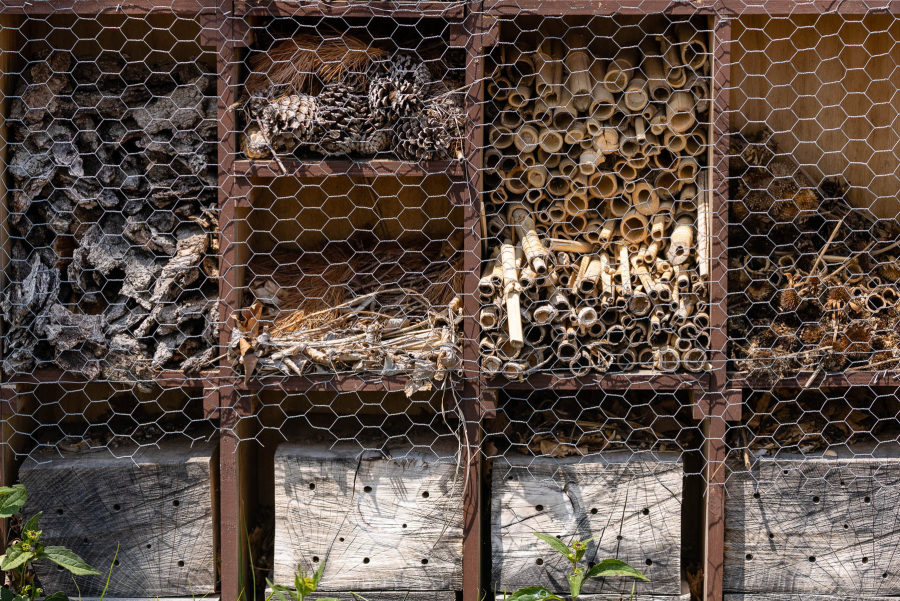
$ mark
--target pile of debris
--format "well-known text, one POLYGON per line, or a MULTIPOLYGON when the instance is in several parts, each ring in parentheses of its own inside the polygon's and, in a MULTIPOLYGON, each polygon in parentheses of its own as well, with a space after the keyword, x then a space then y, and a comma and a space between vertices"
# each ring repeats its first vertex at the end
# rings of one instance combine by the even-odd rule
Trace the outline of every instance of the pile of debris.
POLYGON ((322 253, 300 253, 289 250, 277 250, 272 256, 258 255, 250 262, 249 271, 256 275, 249 287, 256 301, 233 318, 236 325, 228 352, 237 370, 243 372, 246 379, 255 376, 298 376, 352 373, 380 376, 407 375, 406 394, 432 389, 432 381, 440 383, 461 367, 462 255, 446 244, 440 254, 402 250, 418 246, 407 242, 393 251, 342 256, 342 248, 330 246, 326 260, 322 253))
POLYGON ((818 188, 791 156, 781 152, 766 129, 732 136, 732 171, 730 247, 743 249, 729 259, 729 334, 736 367, 757 376, 783 376, 799 370, 813 370, 809 383, 817 373, 850 370, 885 371, 900 366, 900 334, 895 330, 900 313, 900 266, 900 227, 895 219, 876 219, 870 210, 852 207, 845 198, 847 188, 836 180, 826 180, 818 188))
POLYGON ((399 50, 389 53, 346 34, 336 38, 301 35, 278 44, 265 53, 255 55, 249 60, 252 73, 246 84, 246 96, 234 107, 243 109, 248 124, 241 141, 242 152, 250 159, 262 159, 307 150, 327 155, 374 155, 387 152, 410 161, 461 159, 466 120, 465 96, 459 70, 447 70, 437 61, 425 62, 418 54, 399 50))
POLYGON ((217 183, 217 118, 215 77, 202 62, 167 61, 148 65, 118 53, 78 61, 68 52, 39 53, 21 74, 8 122, 12 136, 9 170, 13 177, 8 223, 11 240, 11 259, 2 304, 6 325, 3 370, 8 376, 53 366, 79 373, 90 379, 145 380, 160 368, 194 371, 211 365, 218 342, 217 183))

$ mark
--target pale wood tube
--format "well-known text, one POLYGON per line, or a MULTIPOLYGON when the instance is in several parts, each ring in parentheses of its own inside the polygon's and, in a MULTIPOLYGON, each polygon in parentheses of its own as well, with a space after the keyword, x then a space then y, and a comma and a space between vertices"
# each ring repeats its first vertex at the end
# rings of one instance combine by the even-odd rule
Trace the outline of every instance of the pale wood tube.
POLYGON ((509 215, 510 223, 516 227, 526 260, 533 268, 536 275, 543 276, 547 274, 548 268, 547 264, 549 252, 542 244, 537 234, 534 222, 525 206, 519 206, 510 210, 509 215))
POLYGON ((604 60, 596 59, 592 63, 590 69, 590 74, 592 82, 591 102, 587 112, 591 117, 599 121, 604 121, 612 117, 615 110, 615 106, 616 102, 614 94, 605 87, 604 82, 607 72, 608 62, 604 60))
POLYGON ((607 90, 613 93, 620 93, 625 90, 633 75, 634 71, 640 62, 640 52, 635 48, 623 48, 617 54, 613 61, 608 65, 604 80, 604 85, 607 90))
POLYGON ((606 222, 602 219, 595 219, 597 218, 588 220, 586 229, 582 234, 585 240, 592 244, 602 244, 601 233, 603 227, 606 222))
POLYGON ((508 198, 507 188, 503 187, 499 187, 492 191, 490 194, 491 201, 497 204, 502 204, 506 202, 508 198))
POLYGON ((628 84, 624 93, 624 97, 626 106, 632 113, 639 113, 647 106, 649 99, 647 85, 647 80, 641 75, 635 75, 628 84))
POLYGON ((632 296, 633 292, 631 281, 628 244, 619 244, 617 247, 617 255, 619 260, 618 271, 622 292, 621 296, 625 298, 627 303, 627 298, 632 296))
POLYGON ((575 121, 570 124, 567 130, 564 137, 565 142, 572 145, 578 144, 587 137, 587 134, 584 123, 579 121, 575 121))
POLYGON ((685 91, 678 91, 672 94, 667 104, 666 117, 669 129, 678 134, 686 132, 692 128, 696 122, 696 118, 694 110, 694 99, 692 93, 685 91))
POLYGON ((500 320, 499 315, 499 308, 494 305, 489 305, 482 308, 479 315, 479 322, 483 330, 493 329, 498 326, 500 320))
POLYGON ((696 159, 693 157, 687 156, 689 157, 681 157, 678 164, 677 172, 678 178, 684 182, 692 182, 699 171, 699 165, 696 159))
POLYGON ((650 97, 657 102, 667 102, 671 94, 671 89, 666 78, 663 60, 660 56, 645 56, 643 69, 647 77, 648 88, 650 97))
POLYGON ((707 45, 701 33, 696 30, 692 25, 686 23, 676 26, 676 36, 680 45, 681 62, 698 73, 705 66, 709 58, 707 45))
POLYGON ((524 335, 523 337, 519 292, 518 270, 516 266, 516 248, 507 240, 501 247, 501 262, 503 266, 503 282, 507 313, 507 330, 510 346, 515 349, 521 349, 524 345, 524 335))
POLYGON ((549 127, 552 123, 552 108, 548 106, 544 99, 540 98, 536 98, 534 104, 534 110, 533 119, 547 127, 549 127))
POLYGON ((673 172, 677 171, 680 161, 679 155, 673 153, 667 149, 663 149, 652 157, 652 161, 656 168, 664 172, 673 172))
POLYGON ((678 266, 687 262, 690 257, 690 252, 693 242, 694 218, 690 213, 677 217, 675 227, 670 237, 670 243, 667 252, 667 260, 674 266, 678 266))
POLYGON ((513 132, 509 128, 501 126, 492 126, 489 130, 488 137, 489 143, 496 148, 501 149, 508 148, 513 145, 513 132))
POLYGON ((518 109, 529 102, 531 100, 533 93, 531 86, 526 84, 520 83, 510 94, 507 101, 511 107, 518 109))
POLYGON ((585 131, 588 137, 593 138, 597 136, 601 132, 603 127, 600 122, 593 118, 586 118, 584 122, 585 131))
POLYGON ((547 192, 553 196, 558 197, 563 197, 568 196, 570 189, 569 182, 569 178, 561 174, 558 169, 550 170, 550 178, 546 185, 547 192))
POLYGON ((558 169, 561 174, 569 178, 573 177, 577 170, 577 164, 571 159, 567 157, 563 157, 560 162, 558 169))
POLYGON ((565 87, 561 87, 559 93, 559 100, 556 106, 553 110, 553 117, 552 124, 557 130, 566 131, 572 124, 578 116, 577 111, 574 106, 571 94, 565 87))
POLYGON ((518 165, 509 172, 503 181, 507 189, 514 194, 519 195, 524 195, 527 190, 527 187, 522 179, 525 172, 525 167, 518 165))
POLYGON ((520 164, 516 155, 503 155, 498 165, 497 170, 503 177, 506 177, 514 168, 520 164))
POLYGON ((570 216, 570 218, 562 223, 562 229, 568 235, 574 238, 580 235, 587 228, 587 220, 583 213, 570 216))
POLYGON ((685 150, 687 146, 688 141, 687 137, 673 132, 669 130, 666 130, 663 135, 663 142, 666 148, 671 152, 676 154, 685 150))
MULTIPOLYGON (((602 156, 593 151, 583 151, 579 157, 578 168, 579 172, 585 175, 590 176, 596 172, 598 162, 600 162, 602 156)), ((593 187, 589 180, 589 186, 593 187)))
MULTIPOLYGON (((583 278, 579 281, 579 289, 582 294, 593 294, 597 287, 602 271, 602 263, 600 257, 592 257, 589 262, 583 278)), ((594 320, 596 322, 596 316, 594 320)))
POLYGON ((589 210, 589 202, 587 198, 575 196, 564 199, 564 205, 567 214, 573 217, 589 210))
MULTIPOLYGON (((528 184, 533 189, 543 188, 549 177, 549 171, 543 164, 537 164, 527 169, 526 174, 526 180, 528 184)), ((532 191, 530 189, 526 195, 532 191)))
POLYGON ((523 123, 523 118, 519 111, 507 104, 503 111, 500 112, 499 119, 501 125, 512 130, 518 129, 523 123))
POLYGON ((632 207, 622 218, 620 224, 620 235, 624 240, 630 244, 639 244, 645 240, 648 234, 647 228, 648 220, 646 216, 640 214, 632 207))
POLYGON ((550 169, 554 168, 558 166, 562 158, 561 154, 555 153, 551 154, 541 146, 537 151, 537 159, 538 163, 543 165, 550 169))
POLYGON ((518 48, 512 47, 505 60, 507 64, 507 72, 511 80, 519 82, 520 85, 531 86, 535 78, 535 65, 532 53, 521 53, 518 48))
POLYGON ((653 134, 658 136, 663 135, 667 128, 666 116, 664 111, 658 111, 650 120, 650 129, 653 134))
POLYGON ((693 130, 686 138, 686 146, 685 151, 692 156, 701 156, 707 149, 707 134, 703 127, 701 126, 693 130))
POLYGON ((611 243, 618 228, 618 219, 606 219, 601 228, 599 234, 599 243, 602 245, 607 245, 611 243))
POLYGON ((489 97, 501 102, 507 100, 512 88, 512 82, 506 77, 502 75, 496 75, 487 81, 486 90, 489 97))
POLYGON ((641 214, 646 216, 650 216, 658 212, 660 204, 660 199, 655 189, 647 181, 642 181, 637 183, 632 194, 632 203, 635 209, 641 214))
POLYGON ((665 35, 661 35, 656 38, 659 43, 661 54, 666 72, 666 82, 673 88, 682 88, 686 80, 686 74, 681 59, 679 50, 672 40, 665 35))
POLYGON ((542 188, 534 188, 527 191, 525 197, 525 201, 533 205, 535 211, 539 211, 546 210, 547 206, 549 206, 549 201, 546 200, 546 195, 542 188))
POLYGON ((646 122, 642 116, 636 116, 633 120, 634 127, 635 133, 635 139, 642 147, 641 151, 643 152, 643 145, 647 144, 647 139, 646 122))
POLYGON ((600 198, 610 198, 615 195, 618 188, 618 183, 613 172, 603 171, 592 174, 589 180, 589 185, 600 198))
POLYGON ((541 45, 539 51, 539 58, 537 64, 537 73, 535 81, 535 90, 539 97, 543 98, 549 106, 559 105, 560 91, 563 86, 563 49, 561 39, 547 39, 541 45))
POLYGON ((523 121, 528 122, 534 122, 534 103, 530 101, 520 107, 519 107, 518 111, 522 117, 523 121))
POLYGON ((536 150, 539 144, 539 134, 537 129, 531 125, 526 124, 519 128, 516 132, 514 139, 514 144, 520 153, 530 153, 536 150))
POLYGON ((590 195, 590 191, 588 187, 588 176, 577 170, 571 178, 570 187, 573 196, 577 198, 579 202, 583 202, 587 205, 590 195))
POLYGON ((661 197, 664 196, 674 197, 683 186, 684 182, 678 179, 675 173, 670 171, 664 171, 659 173, 654 183, 658 193, 661 197))
POLYGON ((539 136, 539 144, 541 149, 550 154, 554 154, 559 153, 562 149, 564 144, 564 140, 563 136, 560 132, 548 129, 541 129, 539 136))
POLYGON ((620 159, 615 163, 614 168, 617 175, 624 181, 632 181, 637 177, 638 171, 631 165, 629 165, 627 159, 620 159))
POLYGON ((636 155, 640 150, 640 145, 636 139, 635 130, 629 127, 623 131, 620 131, 619 140, 619 152, 623 157, 630 158, 636 155))
POLYGON ((536 165, 537 161, 533 153, 534 152, 523 152, 518 155, 519 161, 527 169, 536 165))
POLYGON ((497 169, 498 166, 502 158, 502 153, 495 147, 488 147, 484 153, 484 164, 486 169, 497 169))
POLYGON ((549 216, 552 222, 556 223, 560 223, 566 220, 567 215, 563 201, 557 200, 550 205, 547 210, 549 216))
POLYGON ((586 35, 571 31, 566 37, 566 44, 569 50, 565 57, 565 65, 569 75, 566 85, 573 98, 573 103, 576 109, 583 112, 589 110, 592 100, 591 94, 592 90, 590 71, 591 61, 587 51, 588 45, 586 35))
POLYGON ((611 154, 617 152, 619 147, 619 133, 617 129, 613 127, 603 127, 600 133, 597 134, 594 138, 594 146, 603 154, 611 154))
POLYGON ((710 105, 709 88, 704 78, 699 76, 695 73, 691 73, 688 77, 684 87, 686 91, 690 91, 694 99, 696 112, 700 113, 704 113, 708 112, 710 105))

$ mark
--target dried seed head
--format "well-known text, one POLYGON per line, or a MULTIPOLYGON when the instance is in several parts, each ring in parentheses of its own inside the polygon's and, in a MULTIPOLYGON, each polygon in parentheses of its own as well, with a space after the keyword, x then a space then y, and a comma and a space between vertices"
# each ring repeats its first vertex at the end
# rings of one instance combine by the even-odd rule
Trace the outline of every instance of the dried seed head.
POLYGON ((799 191, 794 197, 794 201, 800 211, 813 211, 818 209, 819 205, 819 201, 817 195, 812 189, 804 188, 799 191))
POLYGON ((898 266, 895 258, 894 260, 886 261, 879 264, 877 268, 877 272, 884 280, 892 282, 900 281, 900 266, 898 266))
POLYGON ((825 334, 825 330, 818 324, 807 324, 802 327, 800 331, 800 338, 803 343, 807 345, 817 345, 821 343, 825 334))
POLYGON ((764 302, 770 300, 776 292, 775 288, 771 283, 766 280, 753 280, 746 289, 747 296, 754 302, 764 302))
POLYGON ((783 312, 791 312, 796 310, 799 306, 802 300, 797 290, 791 287, 781 291, 779 295, 779 309, 783 312))

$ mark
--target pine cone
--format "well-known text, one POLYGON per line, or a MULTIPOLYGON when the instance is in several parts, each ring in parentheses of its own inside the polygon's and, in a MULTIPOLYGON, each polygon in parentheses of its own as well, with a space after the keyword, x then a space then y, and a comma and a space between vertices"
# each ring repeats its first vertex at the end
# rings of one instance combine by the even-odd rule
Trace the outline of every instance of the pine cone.
POLYGON ((262 131, 272 138, 282 133, 293 133, 302 144, 309 141, 315 129, 317 113, 317 103, 316 98, 306 95, 286 94, 276 98, 272 88, 267 88, 248 100, 248 111, 251 117, 257 121, 262 131))
POLYGON ((353 78, 344 82, 327 85, 318 98, 318 118, 317 123, 319 131, 318 149, 327 154, 349 154, 355 152, 358 146, 371 131, 368 100, 357 80, 353 78))

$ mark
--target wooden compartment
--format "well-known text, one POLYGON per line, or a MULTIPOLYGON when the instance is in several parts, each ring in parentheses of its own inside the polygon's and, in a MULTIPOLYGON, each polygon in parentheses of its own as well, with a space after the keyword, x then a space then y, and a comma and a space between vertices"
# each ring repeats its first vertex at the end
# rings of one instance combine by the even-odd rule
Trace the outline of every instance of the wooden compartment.
MULTIPOLYGON (((569 591, 563 572, 571 567, 566 559, 534 536, 533 532, 556 535, 564 541, 593 539, 586 558, 598 562, 608 557, 614 557, 630 563, 650 578, 648 583, 638 582, 636 589, 643 598, 688 600, 687 589, 682 586, 682 501, 684 476, 682 455, 670 452, 619 452, 564 459, 510 455, 493 460, 491 503, 492 588, 510 593, 521 587, 542 585, 559 594, 569 591)), ((612 599, 630 592, 633 579, 595 580, 585 584, 583 594, 612 599)))
POLYGON ((57 385, 19 386, 14 413, 3 422, 5 464, 12 468, 5 481, 14 483, 17 464, 19 481, 28 488, 29 500, 22 513, 29 517, 39 511, 44 544, 69 547, 103 575, 75 578, 45 560, 34 564, 44 590, 62 591, 71 596, 98 596, 103 590, 110 565, 113 569, 107 598, 190 597, 194 595, 213 595, 218 588, 218 441, 213 424, 204 420, 202 391, 152 389, 145 392, 116 391, 106 384, 87 384, 67 390, 57 385))
POLYGON ((745 599, 766 598, 786 599, 822 595, 826 598, 866 599, 898 594, 900 587, 895 558, 900 532, 895 517, 897 502, 895 493, 900 482, 900 449, 894 442, 877 446, 863 445, 844 447, 830 453, 783 453, 757 458, 750 473, 741 465, 733 468, 726 481, 724 591, 744 594, 745 599))
POLYGON ((370 445, 351 442, 325 443, 281 443, 275 453, 275 538, 274 583, 291 586, 298 564, 311 571, 322 561, 327 562, 319 591, 357 591, 367 597, 370 590, 377 595, 393 591, 393 599, 413 592, 414 596, 451 601, 462 587, 463 475, 457 463, 459 446, 455 440, 431 438, 393 444, 375 445, 376 450, 363 450, 370 445))

